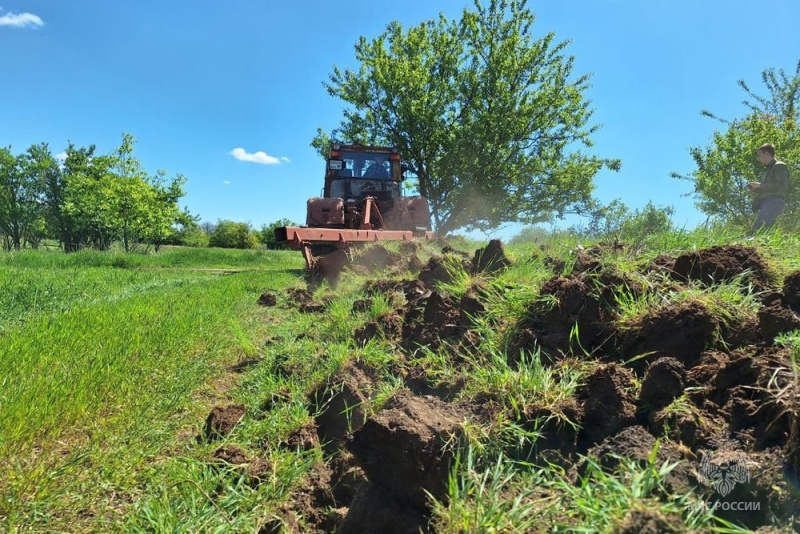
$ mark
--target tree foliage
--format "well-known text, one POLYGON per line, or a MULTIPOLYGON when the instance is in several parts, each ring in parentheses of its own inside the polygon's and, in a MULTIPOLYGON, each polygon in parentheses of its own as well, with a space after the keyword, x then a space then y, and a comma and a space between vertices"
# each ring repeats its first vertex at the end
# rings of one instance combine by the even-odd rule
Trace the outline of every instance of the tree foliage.
POLYGON ((34 231, 41 216, 38 207, 36 185, 27 169, 27 161, 23 155, 15 156, 8 147, 0 149, 0 230, 6 237, 6 247, 19 250, 28 236, 34 231))
POLYGON ((332 137, 341 141, 397 146, 417 178, 419 192, 429 200, 436 228, 441 234, 460 228, 489 230, 512 220, 535 224, 567 213, 585 211, 591 202, 592 179, 604 165, 617 170, 620 161, 602 159, 584 152, 598 127, 588 124, 592 113, 584 94, 589 87, 589 75, 573 76, 573 57, 566 54, 567 42, 557 42, 552 32, 536 38, 533 31, 535 15, 527 9, 525 0, 491 0, 486 7, 476 0, 474 10, 465 9, 457 21, 440 17, 405 30, 399 22, 391 22, 384 33, 371 41, 361 37, 355 47, 359 71, 335 67, 326 86, 329 93, 350 105, 339 128, 330 133, 320 130, 311 145, 321 150, 332 137))
POLYGON ((258 234, 248 222, 237 222, 229 220, 219 220, 216 224, 213 231, 210 236, 210 246, 214 247, 246 249, 257 248, 259 244, 258 234))
POLYGON ((710 217, 738 225, 751 226, 755 216, 751 208, 751 196, 746 187, 748 182, 759 181, 764 169, 756 157, 757 148, 767 142, 775 145, 777 158, 785 162, 791 168, 790 189, 785 213, 779 220, 780 224, 792 227, 800 226, 800 190, 794 182, 800 177, 800 82, 800 61, 791 77, 782 70, 768 69, 762 72, 761 78, 767 90, 767 96, 756 95, 743 80, 738 83, 749 97, 743 102, 748 111, 744 117, 728 120, 716 116, 707 110, 701 113, 722 124, 722 128, 714 131, 708 147, 691 147, 689 151, 697 168, 688 176, 673 173, 673 177, 693 181, 697 207, 710 217))
POLYGON ((141 245, 158 247, 167 241, 178 225, 187 224, 192 216, 178 208, 178 201, 184 194, 185 179, 181 174, 169 180, 162 170, 150 176, 133 155, 134 137, 124 133, 121 146, 109 155, 95 155, 95 146, 77 147, 70 142, 62 162, 53 157, 47 144, 32 145, 24 154, 14 156, 9 148, 0 151, 0 228, 14 248, 20 248, 23 240, 34 246, 46 235, 58 240, 66 252, 86 247, 106 249, 119 240, 127 252, 141 245))
POLYGON ((180 229, 176 232, 171 234, 168 238, 167 244, 178 245, 200 248, 208 247, 210 242, 210 233, 205 231, 198 222, 198 217, 192 216, 186 212, 186 218, 182 223, 180 229))
POLYGON ((614 238, 627 242, 641 242, 649 236, 670 231, 674 228, 672 220, 674 209, 670 206, 657 206, 649 201, 643 208, 632 210, 619 199, 615 199, 607 205, 601 206, 594 211, 586 225, 570 228, 571 232, 593 238, 614 238))

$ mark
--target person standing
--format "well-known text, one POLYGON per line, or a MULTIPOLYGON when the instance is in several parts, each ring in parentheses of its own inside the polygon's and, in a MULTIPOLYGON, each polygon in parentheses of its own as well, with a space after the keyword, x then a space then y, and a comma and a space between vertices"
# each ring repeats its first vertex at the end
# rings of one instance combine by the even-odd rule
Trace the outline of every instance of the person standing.
POLYGON ((753 236, 756 232, 770 228, 784 211, 788 192, 789 172, 787 165, 775 158, 775 148, 773 144, 767 143, 758 148, 757 157, 760 163, 766 167, 760 182, 752 182, 748 184, 748 189, 754 193, 753 208, 759 212, 749 235, 753 236))

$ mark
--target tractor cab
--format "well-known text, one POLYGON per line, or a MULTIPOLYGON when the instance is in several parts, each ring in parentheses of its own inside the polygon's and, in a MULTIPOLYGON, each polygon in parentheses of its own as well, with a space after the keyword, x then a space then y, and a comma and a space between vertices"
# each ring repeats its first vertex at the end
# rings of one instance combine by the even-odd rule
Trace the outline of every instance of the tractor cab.
POLYGON ((391 148, 334 144, 331 149, 327 164, 324 193, 324 198, 341 198, 346 201, 361 200, 369 195, 380 201, 388 201, 402 196, 401 184, 404 179, 404 168, 401 164, 399 154, 396 148, 391 148))

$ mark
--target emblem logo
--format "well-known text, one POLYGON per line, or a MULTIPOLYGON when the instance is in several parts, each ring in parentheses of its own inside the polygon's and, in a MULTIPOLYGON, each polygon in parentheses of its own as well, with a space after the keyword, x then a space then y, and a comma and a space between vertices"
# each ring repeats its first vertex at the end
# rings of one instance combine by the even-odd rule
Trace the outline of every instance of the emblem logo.
POLYGON ((714 461, 714 455, 704 452, 700 463, 699 474, 701 479, 708 484, 712 485, 716 492, 724 497, 728 495, 737 484, 749 482, 750 476, 747 464, 747 457, 742 453, 726 454, 724 461, 714 461))

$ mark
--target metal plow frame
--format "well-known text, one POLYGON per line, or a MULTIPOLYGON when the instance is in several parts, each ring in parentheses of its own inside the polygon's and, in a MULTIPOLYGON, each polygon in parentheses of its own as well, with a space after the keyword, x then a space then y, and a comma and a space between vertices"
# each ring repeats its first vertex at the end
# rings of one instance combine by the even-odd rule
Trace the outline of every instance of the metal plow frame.
POLYGON ((361 243, 387 241, 408 241, 420 239, 425 240, 435 239, 435 233, 431 231, 389 230, 347 229, 310 227, 281 227, 276 230, 276 240, 296 250, 301 250, 306 261, 307 267, 311 268, 314 261, 312 250, 313 245, 325 245, 332 246, 338 249, 348 250, 351 243, 361 243))

